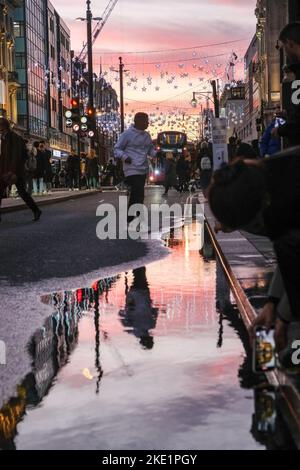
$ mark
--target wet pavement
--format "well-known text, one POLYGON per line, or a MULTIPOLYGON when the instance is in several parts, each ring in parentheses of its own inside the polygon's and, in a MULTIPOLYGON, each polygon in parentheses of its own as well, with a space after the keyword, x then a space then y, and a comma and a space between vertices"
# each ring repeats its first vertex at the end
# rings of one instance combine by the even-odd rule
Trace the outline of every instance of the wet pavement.
POLYGON ((134 270, 98 281, 88 288, 46 294, 41 299, 42 304, 51 306, 52 314, 30 340, 28 349, 32 364, 32 370, 19 385, 15 394, 0 411, 0 448, 36 449, 257 449, 293 447, 280 415, 276 413, 276 393, 265 386, 265 380, 252 375, 250 350, 246 333, 233 301, 221 267, 215 260, 212 248, 206 236, 203 251, 190 250, 190 233, 184 229, 185 238, 181 241, 168 238, 165 243, 171 248, 171 254, 165 259, 134 270))

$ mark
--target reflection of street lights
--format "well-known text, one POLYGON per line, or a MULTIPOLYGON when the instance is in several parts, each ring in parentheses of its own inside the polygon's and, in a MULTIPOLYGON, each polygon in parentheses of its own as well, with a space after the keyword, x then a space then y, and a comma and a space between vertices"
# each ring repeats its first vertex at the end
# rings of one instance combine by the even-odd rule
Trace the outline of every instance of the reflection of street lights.
MULTIPOLYGON (((88 80, 89 102, 89 106, 93 111, 93 115, 91 120, 92 126, 92 131, 94 131, 94 136, 96 129, 96 125, 94 105, 94 90, 93 69, 92 38, 92 21, 101 21, 102 18, 98 17, 93 17, 92 12, 90 7, 91 3, 91 0, 87 0, 86 3, 87 6, 86 17, 82 17, 76 18, 76 21, 86 21, 87 25, 87 46, 88 68, 88 80)), ((91 149, 95 149, 95 142, 93 137, 91 137, 91 149)))

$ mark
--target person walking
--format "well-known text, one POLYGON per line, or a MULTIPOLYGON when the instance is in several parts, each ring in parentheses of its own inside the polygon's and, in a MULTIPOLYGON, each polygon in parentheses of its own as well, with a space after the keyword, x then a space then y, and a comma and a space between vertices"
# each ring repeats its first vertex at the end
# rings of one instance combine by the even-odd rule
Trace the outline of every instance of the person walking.
MULTIPOLYGON (((125 183, 129 186, 130 190, 129 208, 135 204, 143 204, 144 200, 144 191, 146 179, 149 169, 148 156, 156 157, 156 151, 150 135, 146 130, 149 125, 149 118, 147 114, 139 112, 134 116, 134 124, 129 129, 122 133, 115 147, 115 158, 123 161, 123 169, 125 177, 125 183)), ((133 216, 128 216, 128 222, 130 223, 135 217, 133 216)))
POLYGON ((166 154, 165 175, 165 179, 164 183, 165 189, 164 195, 168 195, 168 192, 171 187, 176 188, 179 192, 179 187, 177 183, 176 166, 172 152, 167 152, 166 154))
POLYGON ((36 195, 41 195, 44 193, 45 189, 45 183, 46 165, 46 161, 44 153, 41 152, 39 148, 39 142, 35 142, 33 146, 37 149, 36 158, 36 168, 34 172, 33 173, 33 194, 36 195))
POLYGON ((178 161, 177 160, 176 170, 179 180, 179 191, 181 192, 187 190, 187 183, 188 179, 189 165, 183 154, 181 154, 178 161))
POLYGON ((53 174, 51 162, 51 151, 46 148, 46 144, 45 141, 41 141, 39 145, 38 152, 38 158, 40 158, 44 160, 44 192, 47 193, 51 193, 52 185, 53 174))
POLYGON ((25 163, 25 175, 26 191, 31 195, 33 191, 33 177, 35 170, 36 172, 37 162, 36 158, 37 152, 37 148, 33 145, 28 143, 26 144, 27 154, 28 157, 25 163))
POLYGON ((99 174, 98 161, 94 148, 93 150, 92 148, 88 154, 86 162, 87 162, 87 168, 88 188, 91 189, 97 189, 98 187, 99 174))
MULTIPOLYGON (((12 131, 8 120, 4 118, 0 118, 0 209, 2 198, 4 197, 6 188, 12 184, 16 185, 19 195, 34 214, 34 221, 38 221, 42 213, 32 198, 25 189, 25 163, 27 159, 27 150, 24 140, 19 135, 12 131)), ((1 212, 0 214, 0 221, 1 219, 1 212)))
POLYGON ((108 177, 108 182, 110 186, 113 186, 115 181, 115 178, 116 168, 113 162, 113 159, 110 159, 106 167, 105 172, 107 179, 108 177))
POLYGON ((80 156, 76 154, 74 150, 73 149, 68 157, 66 164, 67 170, 67 176, 68 180, 69 188, 70 191, 75 189, 79 187, 80 171, 80 156))

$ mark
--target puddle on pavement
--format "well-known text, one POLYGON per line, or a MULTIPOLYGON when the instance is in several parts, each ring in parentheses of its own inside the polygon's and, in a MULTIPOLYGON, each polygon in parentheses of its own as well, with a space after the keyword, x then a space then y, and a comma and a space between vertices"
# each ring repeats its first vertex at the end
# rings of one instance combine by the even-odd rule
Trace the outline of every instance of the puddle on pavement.
POLYGON ((142 268, 94 283, 90 288, 54 293, 42 297, 42 302, 51 306, 53 313, 29 342, 29 352, 32 358, 32 371, 19 386, 15 396, 0 410, 0 449, 253 449, 288 448, 292 446, 288 434, 276 409, 276 397, 273 391, 265 388, 253 389, 262 383, 251 373, 251 359, 246 332, 231 298, 229 288, 220 265, 215 261, 213 250, 206 235, 202 252, 189 249, 189 237, 186 231, 186 238, 180 241, 169 237, 165 243, 173 250, 169 257, 142 268))

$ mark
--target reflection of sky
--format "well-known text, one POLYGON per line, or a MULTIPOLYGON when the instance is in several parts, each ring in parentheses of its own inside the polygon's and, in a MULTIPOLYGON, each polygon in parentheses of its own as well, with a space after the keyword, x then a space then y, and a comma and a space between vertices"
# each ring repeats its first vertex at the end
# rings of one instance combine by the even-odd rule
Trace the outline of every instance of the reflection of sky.
MULTIPOLYGON (((214 77, 223 81, 231 53, 236 52, 239 61, 236 65, 236 79, 243 78, 243 56, 255 31, 255 0, 183 0, 119 0, 94 47, 94 67, 97 73, 100 69, 100 57, 102 58, 103 70, 107 73, 106 78, 118 89, 117 75, 109 69, 117 67, 120 52, 132 78, 138 78, 138 82, 129 84, 131 79, 126 78, 125 83, 126 112, 142 110, 156 112, 158 107, 165 112, 174 106, 190 110, 191 91, 211 90, 209 85, 206 89, 205 84, 214 77), (135 54, 125 54, 129 51, 148 51, 192 47, 205 44, 204 48, 170 52, 135 54), (208 47, 207 45, 230 41, 243 40, 237 43, 208 47), (161 71, 170 73, 162 79, 160 75, 161 71), (178 69, 179 63, 184 61, 184 69, 178 69), (151 86, 146 80, 149 76, 153 77, 151 86), (176 77, 171 84, 166 81, 172 76, 176 77), (188 77, 180 77, 181 72, 189 73, 188 77), (194 64, 203 69, 193 68, 194 64), (162 64, 157 69, 156 64, 162 64), (205 57, 209 57, 207 64, 205 57)), ((86 35, 85 23, 74 22, 74 18, 85 15, 85 1, 53 0, 54 5, 70 27, 72 32, 72 46, 76 51, 80 51, 86 35)), ((103 14, 108 1, 99 2, 92 1, 92 9, 95 17, 103 14)))
MULTIPOLYGON (((154 348, 149 352, 142 349, 137 338, 124 330, 119 318, 119 311, 125 307, 125 274, 121 276, 107 295, 100 298, 100 362, 104 373, 100 385, 100 393, 96 396, 97 371, 95 367, 95 333, 93 312, 89 312, 79 323, 79 343, 70 358, 70 362, 59 372, 56 383, 38 409, 29 410, 23 422, 18 425, 17 448, 28 448, 149 449, 205 449, 256 448, 249 432, 254 402, 246 398, 253 394, 240 389, 237 376, 238 369, 243 360, 243 348, 234 331, 224 322, 224 341, 221 349, 216 347, 219 330, 219 318, 215 311, 216 297, 216 274, 214 262, 205 263, 197 251, 186 252, 185 245, 176 243, 170 256, 162 261, 147 266, 147 278, 153 305, 160 308, 156 328, 151 333, 154 337, 154 348)), ((128 287, 132 284, 131 272, 128 276, 128 287)))

